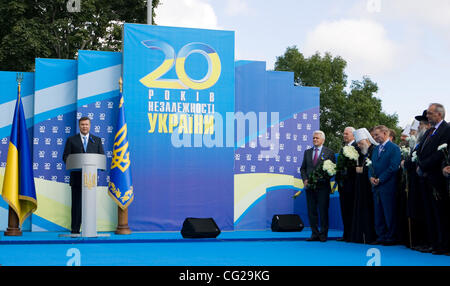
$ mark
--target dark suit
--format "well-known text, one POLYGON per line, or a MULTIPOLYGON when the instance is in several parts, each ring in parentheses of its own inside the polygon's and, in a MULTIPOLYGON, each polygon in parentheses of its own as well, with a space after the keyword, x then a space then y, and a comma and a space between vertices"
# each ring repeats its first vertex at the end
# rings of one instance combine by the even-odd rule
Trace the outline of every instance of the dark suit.
MULTIPOLYGON (((356 171, 355 167, 350 169, 346 170, 345 174, 343 173, 336 175, 336 180, 339 184, 338 191, 339 189, 339 195, 341 214, 344 228, 343 237, 345 241, 351 241, 351 231, 353 218, 355 198, 356 171)), ((360 154, 360 151, 357 145, 356 140, 351 144, 360 154)))
POLYGON ((446 180, 442 173, 441 165, 444 158, 443 152, 437 150, 438 146, 442 144, 447 143, 450 137, 450 126, 444 120, 436 130, 430 129, 424 134, 424 138, 420 143, 417 149, 418 165, 423 174, 426 184, 426 191, 432 195, 433 219, 435 223, 435 233, 436 235, 432 244, 433 249, 439 251, 449 250, 450 233, 449 229, 450 225, 449 216, 449 198, 448 193, 446 190, 446 180))
MULTIPOLYGON (((312 238, 320 238, 327 239, 328 231, 328 213, 331 188, 329 179, 318 183, 315 189, 306 188, 306 193, 308 216, 312 232, 312 238), (320 232, 318 228, 318 220, 320 214, 320 232)), ((313 159, 313 153, 314 147, 305 151, 301 168, 301 175, 303 180, 307 180, 315 168, 319 166, 321 162, 329 159, 333 162, 335 162, 335 155, 334 151, 324 146, 319 154, 317 163, 314 166, 313 159)))
MULTIPOLYGON (((103 146, 100 138, 93 135, 89 134, 88 144, 85 153, 82 140, 79 133, 75 135, 68 138, 66 142, 65 147, 63 154, 63 160, 65 164, 67 158, 69 154, 86 153, 91 153, 104 154, 103 146)), ((72 202, 71 217, 72 219, 71 224, 71 228, 72 232, 79 232, 81 224, 81 192, 82 184, 81 171, 72 171, 70 177, 70 185, 72 189, 72 202)))
POLYGON ((378 238, 377 240, 381 242, 389 242, 391 243, 396 241, 397 224, 396 209, 397 174, 400 166, 401 158, 400 148, 395 144, 389 141, 388 141, 380 153, 381 144, 375 147, 371 157, 373 169, 369 171, 369 177, 379 178, 379 184, 372 187, 374 199, 375 228, 378 238))

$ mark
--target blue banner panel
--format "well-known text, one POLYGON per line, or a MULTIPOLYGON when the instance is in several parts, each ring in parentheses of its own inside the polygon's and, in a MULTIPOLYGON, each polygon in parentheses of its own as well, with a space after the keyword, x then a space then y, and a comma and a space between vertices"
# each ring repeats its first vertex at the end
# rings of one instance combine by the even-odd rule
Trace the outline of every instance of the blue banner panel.
POLYGON ((235 210, 234 219, 235 229, 269 229, 273 215, 299 213, 306 208, 306 203, 300 210, 296 208, 296 203, 292 197, 303 185, 300 179, 300 168, 303 158, 304 151, 312 146, 312 131, 319 129, 319 88, 293 86, 293 72, 284 72, 266 71, 265 62, 239 61, 236 64, 236 112, 242 114, 242 120, 237 120, 237 124, 245 127, 247 132, 239 134, 241 128, 237 127, 237 132, 236 136, 238 144, 235 154, 235 210), (256 124, 257 129, 251 127, 256 124))
MULTIPOLYGON (((77 110, 77 120, 83 117, 88 117, 91 121, 91 128, 90 133, 101 138, 107 161, 107 170, 98 172, 97 205, 97 231, 110 231, 115 229, 117 224, 117 206, 107 194, 107 186, 109 182, 109 174, 113 152, 112 152, 116 127, 117 115, 119 107, 119 81, 122 71, 122 53, 115 52, 93 51, 86 51, 80 50, 78 53, 77 110)), ((79 127, 76 123, 76 132, 79 133, 79 127)))
POLYGON ((35 90, 34 110, 35 118, 33 145, 33 164, 38 204, 38 210, 32 215, 33 231, 58 231, 70 229, 71 196, 69 183, 70 173, 66 170, 62 157, 66 139, 74 134, 76 130, 76 107, 77 85, 77 61, 73 60, 49 59, 36 59, 35 90))
MULTIPOLYGON (((80 50, 78 58, 78 69, 79 73, 78 78, 77 109, 77 120, 83 117, 88 117, 91 121, 91 129, 90 133, 101 138, 106 156, 108 169, 104 171, 99 172, 98 186, 108 186, 108 175, 112 157, 112 144, 113 144, 117 118, 119 89, 119 81, 121 74, 121 69, 122 53, 110 52, 86 51, 80 50)), ((79 133, 79 127, 76 123, 76 133, 79 133)))
POLYGON ((129 207, 129 224, 133 230, 180 230, 185 217, 212 217, 223 231, 233 229, 233 172, 234 138, 230 138, 226 138, 226 114, 234 114, 234 32, 129 24, 124 25, 124 97, 135 197, 133 204, 129 207), (231 144, 225 144, 227 139, 231 144))

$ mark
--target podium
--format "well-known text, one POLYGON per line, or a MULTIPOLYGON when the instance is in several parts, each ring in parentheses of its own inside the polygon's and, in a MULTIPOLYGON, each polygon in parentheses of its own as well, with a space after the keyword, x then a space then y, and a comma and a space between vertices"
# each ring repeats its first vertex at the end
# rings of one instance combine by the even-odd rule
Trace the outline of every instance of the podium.
MULTIPOLYGON (((67 157, 66 164, 66 170, 82 170, 82 214, 81 231, 81 237, 97 237, 96 222, 97 218, 96 209, 96 200, 97 178, 97 169, 106 170, 106 156, 101 154, 89 153, 80 153, 76 154, 71 154, 67 157)), ((80 235, 70 235, 73 236, 80 236, 80 235)))

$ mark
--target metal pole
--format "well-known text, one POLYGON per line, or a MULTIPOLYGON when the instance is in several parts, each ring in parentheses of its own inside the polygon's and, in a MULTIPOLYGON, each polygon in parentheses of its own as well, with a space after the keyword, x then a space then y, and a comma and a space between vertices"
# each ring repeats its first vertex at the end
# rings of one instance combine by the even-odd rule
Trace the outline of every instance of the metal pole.
POLYGON ((152 25, 153 25, 152 17, 153 11, 152 0, 147 0, 147 24, 152 25))

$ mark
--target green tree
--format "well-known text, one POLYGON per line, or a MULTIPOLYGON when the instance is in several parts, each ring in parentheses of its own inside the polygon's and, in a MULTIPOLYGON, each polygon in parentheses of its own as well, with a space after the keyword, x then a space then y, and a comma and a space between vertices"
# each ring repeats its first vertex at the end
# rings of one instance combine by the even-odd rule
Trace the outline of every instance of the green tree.
POLYGON ((385 114, 382 110, 381 100, 375 97, 378 88, 377 84, 371 81, 369 77, 364 77, 362 81, 353 81, 348 92, 344 91, 347 84, 347 76, 345 73, 346 61, 342 58, 338 56, 333 57, 329 52, 322 56, 317 53, 306 59, 298 50, 296 46, 286 48, 284 55, 277 57, 275 65, 275 70, 282 71, 290 71, 294 72, 294 84, 302 86, 315 86, 320 88, 320 129, 325 132, 327 137, 326 145, 336 151, 340 150, 342 146, 342 133, 345 127, 350 126, 357 128, 366 127, 368 129, 376 125, 382 124, 399 131, 398 125, 398 118, 396 114, 392 115, 385 114))
MULTIPOLYGON (((81 8, 79 12, 70 12, 68 8, 68 0, 13 0, 0 2, 0 56, 0 70, 8 70, 33 71, 35 58, 41 57, 48 58, 75 59, 79 49, 90 50, 121 51, 122 27, 124 22, 133 23, 146 23, 147 0, 78 0, 81 8)), ((152 0, 153 8, 158 6, 160 0, 152 0)))
POLYGON ((398 123, 398 118, 397 114, 390 115, 383 112, 382 109, 382 101, 374 96, 378 90, 377 84, 372 81, 367 77, 363 77, 363 81, 352 81, 351 90, 348 95, 347 106, 350 108, 347 108, 345 117, 348 119, 347 125, 352 126, 356 128, 360 128, 364 127, 368 128, 378 125, 384 125, 395 130, 398 135, 401 130, 397 125, 398 123))

